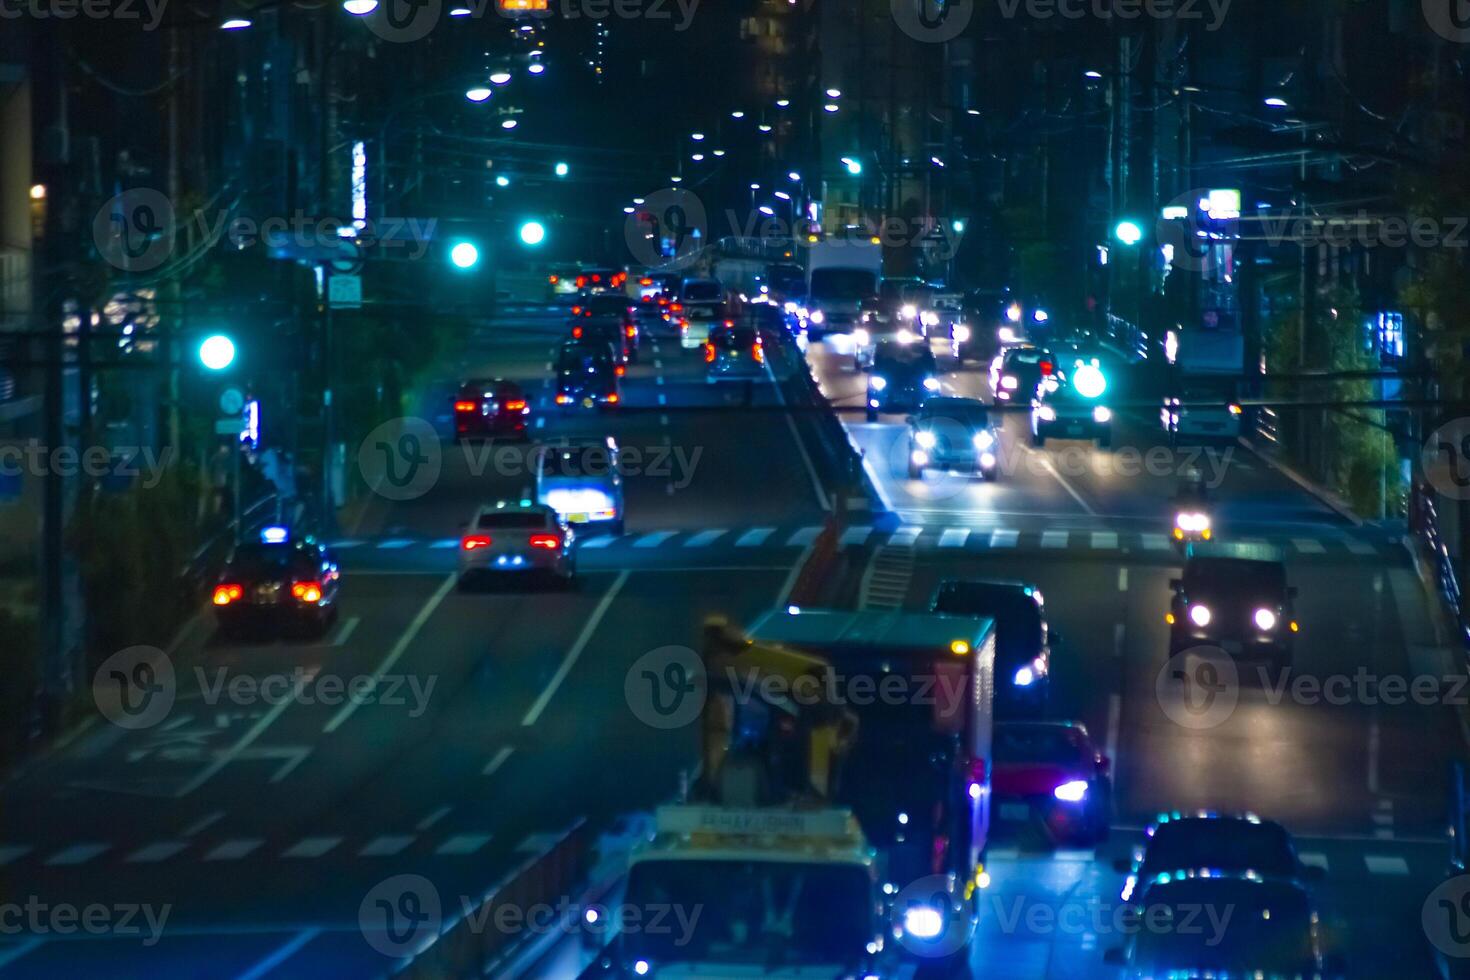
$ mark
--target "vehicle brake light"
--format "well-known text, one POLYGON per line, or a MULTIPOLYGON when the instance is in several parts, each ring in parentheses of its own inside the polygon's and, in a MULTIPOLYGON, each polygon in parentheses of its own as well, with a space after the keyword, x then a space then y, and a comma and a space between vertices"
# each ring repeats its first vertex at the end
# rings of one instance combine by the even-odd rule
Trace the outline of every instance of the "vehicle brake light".
POLYGON ((724 327, 734 327, 734 321, 728 319, 724 321, 724 327))
POLYGON ((593 274, 591 278, 593 282, 601 282, 602 278, 600 274, 593 274))
POLYGON ((708 342, 704 345, 705 351, 705 359, 706 363, 711 363, 715 360, 716 352, 713 343, 708 342))
POLYGON ((752 346, 752 355, 757 363, 764 363, 764 352, 762 343, 757 343, 752 346))
POLYGON ((553 285, 557 284, 559 281, 559 277, 556 275, 552 275, 548 277, 548 282, 553 285))
POLYGON ((620 396, 616 393, 612 393, 607 396, 606 400, 608 403, 617 404, 620 400, 620 396))
POLYGON ((471 551, 491 546, 492 538, 487 535, 481 535, 477 534, 464 536, 461 542, 461 548, 465 551, 471 551))
POLYGON ((216 587, 213 594, 213 604, 217 606, 223 606, 240 599, 244 593, 241 586, 237 584, 221 584, 216 587))
POLYGON ((292 596, 303 602, 310 603, 318 603, 322 597, 322 590, 320 584, 314 581, 293 582, 292 591, 292 596))
POLYGON ((585 287, 587 283, 587 277, 580 275, 576 277, 575 284, 578 288, 585 287))
POLYGON ((661 295, 657 297, 657 301, 660 306, 668 305, 669 301, 667 297, 661 295))
POLYGON ((683 309, 683 305, 676 302, 672 303, 670 309, 674 312, 681 312, 683 309))
POLYGON ((579 305, 574 305, 571 310, 573 315, 580 315, 583 308, 579 305))
POLYGON ((555 400, 557 404, 562 405, 569 404, 572 402, 572 398, 568 395, 564 394, 558 394, 555 400))
POLYGON ((615 374, 620 377, 625 376, 626 374, 626 365, 617 365, 615 368, 615 374))
POLYGON ((573 338, 581 338, 584 332, 584 328, 580 326, 575 326, 572 331, 573 338))
POLYGON ((525 409, 527 404, 524 400, 512 400, 504 403, 504 409, 508 411, 520 411, 525 409))
POLYGON ((554 534, 532 534, 529 539, 529 543, 532 548, 542 548, 548 550, 555 550, 559 548, 561 544, 561 540, 559 536, 554 534))
POLYGON ((1048 361, 1039 361, 1040 374, 1043 376, 1050 376, 1054 370, 1054 365, 1048 361))
POLYGON ((456 401, 454 406, 456 411, 463 412, 470 412, 478 409, 478 403, 471 401, 456 401))
POLYGON ((652 278, 645 277, 640 279, 639 284, 642 286, 651 286, 653 283, 652 278))
POLYGON ((626 327, 626 336, 629 338, 635 338, 637 335, 637 330, 636 326, 630 325, 626 327))

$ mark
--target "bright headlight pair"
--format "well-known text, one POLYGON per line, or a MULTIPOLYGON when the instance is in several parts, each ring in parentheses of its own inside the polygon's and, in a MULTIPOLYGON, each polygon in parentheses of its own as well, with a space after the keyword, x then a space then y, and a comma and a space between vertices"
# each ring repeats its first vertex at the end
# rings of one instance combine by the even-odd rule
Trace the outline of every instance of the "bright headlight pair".
POLYGON ((1176 515, 1176 526, 1186 532, 1201 532, 1211 528, 1211 520, 1208 515, 1201 512, 1182 511, 1176 515))

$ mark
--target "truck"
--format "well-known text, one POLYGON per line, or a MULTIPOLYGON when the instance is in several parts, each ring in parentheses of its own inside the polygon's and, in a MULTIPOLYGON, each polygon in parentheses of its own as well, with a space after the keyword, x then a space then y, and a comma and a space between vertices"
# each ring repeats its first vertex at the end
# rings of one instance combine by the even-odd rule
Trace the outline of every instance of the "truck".
POLYGON ((706 621, 701 652, 707 696, 699 717, 700 773, 687 800, 657 809, 652 833, 630 858, 621 907, 673 904, 705 911, 683 943, 622 929, 583 977, 905 977, 949 972, 965 957, 974 927, 977 891, 990 885, 984 857, 989 825, 994 639, 993 620, 937 614, 802 609, 794 606, 765 613, 743 630, 720 616, 706 621))
POLYGON ((857 325, 860 303, 877 296, 882 266, 882 247, 867 239, 830 236, 810 245, 808 249, 806 279, 806 294, 802 303, 803 317, 809 339, 816 340, 826 335, 849 335, 857 325))
POLYGON ((1224 310, 1205 311, 1198 323, 1168 331, 1164 340, 1164 353, 1167 366, 1167 387, 1160 413, 1161 426, 1173 444, 1208 439, 1235 440, 1242 432, 1243 410, 1239 402, 1239 393, 1244 380, 1244 339, 1237 319, 1224 310))

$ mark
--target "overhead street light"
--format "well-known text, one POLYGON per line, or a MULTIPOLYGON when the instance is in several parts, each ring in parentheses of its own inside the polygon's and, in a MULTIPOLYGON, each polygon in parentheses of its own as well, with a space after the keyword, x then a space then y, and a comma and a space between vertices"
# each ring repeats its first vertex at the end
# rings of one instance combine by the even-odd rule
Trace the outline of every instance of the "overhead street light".
POLYGON ((842 157, 841 161, 847 169, 848 173, 855 176, 862 174, 862 163, 853 157, 842 157))
POLYGON ((476 103, 481 103, 491 98, 493 92, 487 87, 481 86, 477 86, 466 91, 465 96, 467 100, 476 103))

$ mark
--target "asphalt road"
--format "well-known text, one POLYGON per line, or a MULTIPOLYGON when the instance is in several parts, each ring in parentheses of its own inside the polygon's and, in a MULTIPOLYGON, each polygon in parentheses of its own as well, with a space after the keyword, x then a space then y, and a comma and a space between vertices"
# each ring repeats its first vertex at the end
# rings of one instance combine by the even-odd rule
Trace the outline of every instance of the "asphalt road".
MULTIPOLYGON (((737 394, 706 386, 698 359, 664 338, 628 374, 623 413, 548 419, 535 438, 610 434, 651 456, 666 447, 671 469, 627 478, 628 535, 583 539, 578 590, 458 593, 451 577, 459 528, 479 502, 522 494, 525 475, 442 440, 439 478, 413 500, 380 499, 337 543, 345 571, 342 618, 324 643, 220 644, 203 629, 172 651, 178 698, 161 722, 136 732, 101 722, 0 786, 0 885, 6 902, 106 906, 115 927, 101 938, 47 932, 2 939, 0 976, 355 976, 382 973, 393 963, 363 939, 358 909, 383 880, 410 872, 430 878, 445 901, 480 894, 540 840, 574 821, 646 808, 671 796, 694 759, 692 731, 652 729, 632 712, 623 686, 638 657, 665 645, 696 646, 699 622, 714 611, 743 620, 781 600, 797 561, 827 515, 829 476, 796 437, 811 421, 782 412, 773 386, 758 385, 750 411, 737 394), (378 675, 378 699, 355 707, 231 694, 230 679, 288 675, 298 667, 315 674, 307 690, 326 695, 321 679, 378 675), (120 934, 122 909, 137 906, 170 913, 160 941, 120 934)), ((903 419, 864 423, 860 410, 842 414, 893 517, 855 524, 843 538, 858 559, 891 570, 881 589, 866 575, 866 603, 923 607, 941 577, 985 574, 1035 581, 1060 634, 1050 711, 1085 722, 1114 759, 1116 816, 1113 837, 1095 851, 1049 853, 998 839, 975 952, 976 977, 1111 977, 1101 953, 1118 939, 1106 929, 1029 929, 1016 904, 1113 908, 1121 882, 1111 859, 1129 852, 1150 816, 1167 809, 1255 810, 1296 832, 1304 859, 1327 869, 1315 892, 1356 977, 1425 976, 1429 967, 1418 912, 1443 867, 1444 767, 1465 745, 1457 714, 1443 705, 1337 704, 1241 682, 1231 710, 1204 718, 1159 676, 1166 640, 1163 615, 1178 559, 1163 537, 1181 454, 1147 455, 1158 439, 1139 419, 1124 419, 1111 453, 1060 443, 1033 451, 1015 417, 1003 437, 1008 472, 996 484, 907 479, 896 451, 903 419)), ((1279 549, 1300 592, 1297 674, 1446 675, 1451 666, 1406 551, 1382 532, 1350 525, 1240 447, 1217 447, 1221 535, 1250 549, 1279 549)), ((456 375, 498 374, 524 381, 544 411, 548 354, 561 328, 557 319, 525 314, 475 326, 439 389, 425 393, 423 416, 447 437, 450 383, 456 375)), ((855 405, 863 381, 819 344, 807 356, 822 387, 838 406, 855 405)), ((973 368, 944 375, 946 391, 986 397, 985 376, 973 368)), ((568 942, 543 966, 543 976, 567 977, 581 950, 568 942)))

